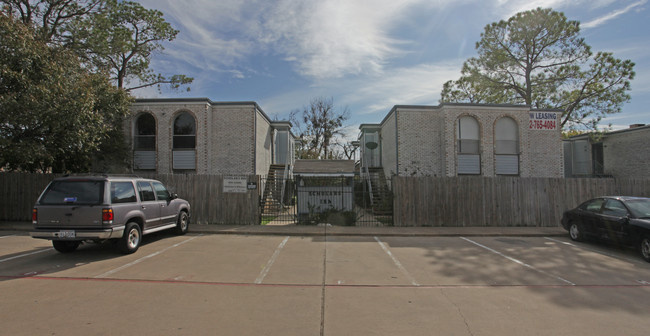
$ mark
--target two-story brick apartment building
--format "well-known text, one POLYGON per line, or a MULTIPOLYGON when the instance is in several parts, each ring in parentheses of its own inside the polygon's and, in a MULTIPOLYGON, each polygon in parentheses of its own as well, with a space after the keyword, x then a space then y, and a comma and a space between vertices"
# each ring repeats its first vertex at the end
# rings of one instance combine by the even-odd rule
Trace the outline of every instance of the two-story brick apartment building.
POLYGON ((176 99, 137 99, 131 108, 132 116, 125 128, 133 147, 133 170, 163 173, 182 173, 234 175, 266 175, 272 165, 283 166, 290 169, 293 164, 293 156, 294 138, 290 131, 291 125, 288 121, 272 121, 255 102, 214 102, 206 98, 176 99))
MULTIPOLYGON (((363 168, 379 168, 387 176, 456 176, 460 175, 542 177, 562 177, 564 172, 559 120, 561 111, 538 110, 518 105, 444 104, 438 106, 394 106, 380 124, 362 124, 359 140, 363 168)), ((152 171, 160 173, 236 174, 266 175, 272 166, 285 166, 290 171, 294 161, 294 138, 288 121, 272 121, 255 102, 214 102, 206 98, 184 99, 138 99, 132 106, 132 118, 125 129, 133 145, 133 171, 152 171)))
POLYGON ((438 106, 394 106, 380 124, 361 124, 359 139, 363 169, 381 169, 386 176, 454 176, 467 175, 488 176, 563 177, 563 159, 560 124, 561 111, 532 109, 528 106, 509 105, 459 104, 443 104, 438 106))

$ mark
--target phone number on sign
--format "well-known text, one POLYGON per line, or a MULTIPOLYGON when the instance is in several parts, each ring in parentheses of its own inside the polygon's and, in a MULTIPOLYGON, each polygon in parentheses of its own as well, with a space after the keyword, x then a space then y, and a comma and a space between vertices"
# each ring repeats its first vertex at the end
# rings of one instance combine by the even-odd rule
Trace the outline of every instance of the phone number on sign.
POLYGON ((556 128, 556 121, 554 120, 530 120, 529 123, 529 129, 548 130, 555 130, 556 128))

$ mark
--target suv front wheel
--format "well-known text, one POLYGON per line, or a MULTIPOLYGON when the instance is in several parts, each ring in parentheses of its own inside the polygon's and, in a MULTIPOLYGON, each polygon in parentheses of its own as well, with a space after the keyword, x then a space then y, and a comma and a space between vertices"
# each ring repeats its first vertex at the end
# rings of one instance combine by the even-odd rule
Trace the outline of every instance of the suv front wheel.
POLYGON ((125 254, 129 254, 133 253, 137 251, 141 242, 142 237, 142 233, 140 227, 137 223, 129 222, 131 223, 127 223, 123 236, 118 243, 118 247, 121 252, 125 254))
POLYGON ((188 232, 189 222, 189 217, 187 213, 188 212, 182 211, 181 212, 179 216, 176 228, 176 233, 180 235, 182 235, 188 232))

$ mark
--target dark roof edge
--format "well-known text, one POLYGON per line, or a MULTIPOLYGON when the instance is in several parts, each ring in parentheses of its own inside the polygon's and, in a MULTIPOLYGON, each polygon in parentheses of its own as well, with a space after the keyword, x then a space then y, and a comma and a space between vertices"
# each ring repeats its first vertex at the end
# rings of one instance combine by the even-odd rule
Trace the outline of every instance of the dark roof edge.
POLYGON ((527 109, 534 112, 536 111, 555 112, 565 112, 560 109, 533 109, 530 105, 508 104, 490 104, 468 103, 442 103, 438 105, 396 105, 392 107, 392 108, 379 124, 383 126, 384 124, 391 115, 399 109, 410 109, 433 110, 437 110, 441 109, 446 106, 455 107, 475 107, 508 108, 516 108, 527 109))
MULTIPOLYGON (((135 101, 136 104, 140 103, 144 104, 151 103, 180 103, 178 104, 187 103, 206 103, 212 106, 226 106, 230 105, 239 106, 244 106, 251 105, 255 107, 269 123, 274 122, 255 101, 225 101, 215 102, 206 97, 202 97, 198 98, 136 98, 135 101)), ((284 120, 278 120, 277 122, 288 122, 290 121, 284 120)))
MULTIPOLYGON (((602 133, 602 136, 606 137, 606 136, 619 134, 637 131, 640 130, 650 129, 650 124, 646 125, 632 128, 626 128, 609 132, 606 132, 602 133)), ((589 132, 585 133, 572 136, 564 140, 587 138, 591 135, 597 133, 595 132, 589 132)))

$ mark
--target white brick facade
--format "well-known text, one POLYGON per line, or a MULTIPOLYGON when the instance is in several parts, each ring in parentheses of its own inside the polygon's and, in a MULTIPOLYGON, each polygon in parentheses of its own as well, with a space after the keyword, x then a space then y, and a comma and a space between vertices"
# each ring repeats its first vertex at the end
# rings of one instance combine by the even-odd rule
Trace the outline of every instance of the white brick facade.
POLYGON ((561 133, 558 121, 561 113, 557 111, 537 111, 525 106, 457 104, 444 104, 440 106, 395 106, 389 113, 381 124, 382 160, 384 170, 387 175, 414 176, 458 176, 457 158, 458 148, 458 120, 465 116, 472 116, 479 124, 479 134, 480 176, 496 176, 495 133, 495 125, 500 118, 508 117, 514 120, 518 127, 519 177, 563 177, 563 166, 561 133), (552 129, 542 129, 548 124, 535 124, 534 122, 540 112, 542 117, 551 118, 552 129))
POLYGON ((133 143, 137 118, 145 112, 154 116, 156 124, 156 159, 155 172, 160 173, 183 173, 236 175, 245 174, 266 174, 272 161, 272 134, 271 121, 255 102, 212 102, 208 99, 139 99, 131 106, 132 116, 125 128, 128 141, 133 143), (175 118, 185 112, 193 116, 196 123, 196 158, 195 169, 184 171, 174 170, 172 166, 173 126, 175 118))

